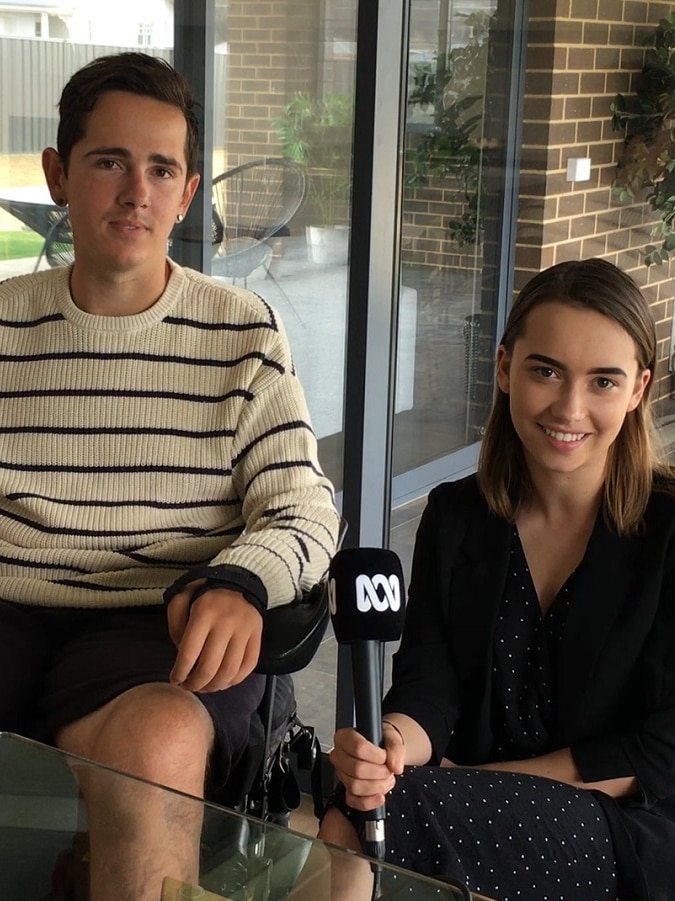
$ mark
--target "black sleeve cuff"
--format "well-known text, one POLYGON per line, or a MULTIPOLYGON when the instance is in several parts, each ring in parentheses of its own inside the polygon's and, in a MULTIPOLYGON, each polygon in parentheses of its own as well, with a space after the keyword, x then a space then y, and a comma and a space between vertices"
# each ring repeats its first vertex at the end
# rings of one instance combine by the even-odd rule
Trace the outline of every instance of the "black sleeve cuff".
POLYGON ((573 758, 582 780, 586 783, 602 781, 608 779, 630 777, 636 775, 620 741, 617 736, 602 736, 575 742, 570 749, 573 758))
POLYGON ((246 569, 236 566, 206 566, 191 570, 182 576, 164 592, 163 598, 165 605, 169 603, 174 596, 186 587, 189 583, 205 578, 205 583, 196 590, 191 599, 191 604, 200 596, 211 589, 224 588, 237 591, 263 615, 267 607, 268 597, 266 589, 260 578, 246 569))

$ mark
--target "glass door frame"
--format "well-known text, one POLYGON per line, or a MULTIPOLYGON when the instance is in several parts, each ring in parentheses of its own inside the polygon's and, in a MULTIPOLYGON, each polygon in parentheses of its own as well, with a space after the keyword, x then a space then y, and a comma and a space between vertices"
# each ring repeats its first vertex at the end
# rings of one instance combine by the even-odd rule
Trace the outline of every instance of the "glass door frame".
MULTIPOLYGON (((352 209, 345 381, 343 514, 349 525, 345 546, 387 546, 392 505, 420 496, 438 482, 474 469, 480 445, 473 444, 411 471, 392 478, 393 420, 395 399, 403 165, 402 130, 405 122, 409 12, 411 0, 358 0, 358 15, 352 209)), ((211 194, 214 92, 213 79, 215 0, 174 0, 175 66, 189 78, 200 100, 200 163, 203 183, 171 252, 176 261, 209 273, 210 267, 211 194)), ((511 0, 513 28, 510 71, 508 131, 503 160, 507 176, 498 247, 498 322, 503 324, 512 292, 518 193, 518 171, 529 0, 511 0)))
MULTIPOLYGON (((436 483, 474 471, 480 444, 472 444, 422 467, 393 478, 392 471, 400 279, 401 214, 403 178, 403 132, 407 99, 407 67, 410 0, 360 0, 358 17, 351 261, 348 312, 344 441, 343 514, 349 525, 344 546, 389 546, 392 504, 423 496, 436 483)), ((501 161, 507 175, 496 239, 497 333, 501 332, 512 293, 519 180, 520 136, 524 90, 528 0, 510 0, 506 13, 512 28, 508 59, 509 83, 506 97, 508 129, 501 161)), ((353 724, 353 689, 349 649, 338 646, 336 727, 353 724)))
MULTIPOLYGON (((506 174, 497 234, 493 237, 497 263, 493 277, 495 283, 497 332, 494 344, 496 350, 513 294, 519 187, 520 155, 526 68, 525 61, 529 16, 529 0, 501 0, 501 17, 511 22, 511 37, 506 68, 508 75, 508 88, 504 95, 505 138, 501 163, 506 174)), ((393 477, 391 490, 392 508, 426 495, 434 486, 445 480, 456 479, 475 471, 481 442, 474 442, 435 460, 393 477)))
MULTIPOLYGON (((348 527, 344 546, 388 547, 392 505, 425 495, 436 483, 475 470, 479 446, 475 443, 393 479, 392 469, 400 280, 401 212, 403 177, 403 134, 407 97, 407 61, 410 0, 359 0, 358 11, 353 177, 344 410, 344 476, 340 502, 348 527)), ((200 155, 204 173, 201 189, 172 255, 179 263, 210 272, 211 199, 210 195, 214 100, 213 79, 215 0, 174 0, 175 64, 192 82, 203 105, 200 155)), ((504 200, 496 246, 497 318, 499 334, 512 295, 524 70, 529 1, 510 0, 509 13, 513 25, 510 60, 508 132, 502 162, 506 169, 504 200)), ((336 725, 341 726, 353 723, 351 668, 348 648, 338 647, 336 725)))

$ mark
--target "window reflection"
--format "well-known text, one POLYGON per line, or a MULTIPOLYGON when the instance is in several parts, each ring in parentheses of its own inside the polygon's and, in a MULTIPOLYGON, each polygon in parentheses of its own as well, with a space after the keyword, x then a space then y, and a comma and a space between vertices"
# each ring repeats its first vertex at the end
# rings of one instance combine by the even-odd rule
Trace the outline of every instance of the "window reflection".
POLYGON ((3 61, 0 108, 0 278, 70 262, 63 250, 68 231, 62 227, 63 211, 53 205, 45 184, 40 161, 42 148, 56 144, 57 104, 61 89, 71 75, 89 61, 100 55, 138 49, 171 60, 173 37, 173 3, 162 0, 148 3, 123 0, 112 5, 82 0, 65 6, 57 12, 39 12, 7 4, 0 12, 0 55, 3 61))
POLYGON ((491 392, 491 375, 486 379, 479 363, 485 350, 491 357, 494 335, 489 307, 496 299, 484 295, 482 277, 485 247, 485 151, 491 139, 487 117, 493 35, 497 0, 474 0, 433 2, 412 0, 403 218, 402 282, 416 293, 413 403, 396 418, 395 469, 397 474, 419 467, 479 439, 487 401, 491 392), (414 440, 422 432, 426 440, 414 440))
MULTIPOLYGON (((215 17, 214 106, 213 182, 212 275, 257 291, 282 315, 319 441, 322 465, 339 490, 342 486, 344 395, 349 229, 351 214, 351 152, 358 0, 286 0, 257 5, 245 0, 217 0, 215 17)), ((499 218, 500 152, 505 131, 504 117, 494 113, 494 96, 505 86, 496 52, 505 28, 498 0, 412 0, 403 207, 394 459, 395 476, 407 478, 405 491, 396 490, 392 544, 408 566, 419 508, 401 507, 401 499, 423 496, 431 481, 424 468, 479 440, 492 389, 492 358, 496 328, 494 224, 499 218)), ((72 72, 100 54, 139 48, 172 61, 173 4, 164 0, 122 0, 111 7, 85 0, 72 4, 73 15, 41 15, 37 35, 35 15, 0 15, 0 50, 7 75, 0 88, 0 278, 54 264, 46 246, 57 215, 44 185, 39 156, 44 146, 55 142, 57 94, 72 72)), ((331 741, 335 689, 335 645, 326 642, 309 671, 297 678, 303 717, 316 724, 323 742, 331 741)))
POLYGON ((351 159, 355 54, 356 0, 319 3, 310 0, 276 3, 273 16, 257 15, 245 0, 230 0, 226 8, 219 8, 217 22, 214 148, 214 200, 223 236, 214 248, 212 274, 256 291, 275 307, 284 321, 319 443, 322 466, 339 489, 342 476, 342 437, 349 228, 351 201, 351 159), (276 186, 262 186, 236 175, 244 166, 276 172, 276 186), (247 265, 235 270, 234 252, 240 252, 239 261, 247 257, 247 265))

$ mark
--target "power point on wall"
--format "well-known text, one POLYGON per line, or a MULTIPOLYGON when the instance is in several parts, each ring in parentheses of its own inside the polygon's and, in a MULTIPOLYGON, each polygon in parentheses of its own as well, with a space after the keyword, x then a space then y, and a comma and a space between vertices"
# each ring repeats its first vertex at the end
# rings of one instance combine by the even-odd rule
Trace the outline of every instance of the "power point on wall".
POLYGON ((583 158, 572 158, 568 159, 567 166, 566 180, 570 182, 583 181, 590 180, 591 174, 591 159, 587 157, 583 158))

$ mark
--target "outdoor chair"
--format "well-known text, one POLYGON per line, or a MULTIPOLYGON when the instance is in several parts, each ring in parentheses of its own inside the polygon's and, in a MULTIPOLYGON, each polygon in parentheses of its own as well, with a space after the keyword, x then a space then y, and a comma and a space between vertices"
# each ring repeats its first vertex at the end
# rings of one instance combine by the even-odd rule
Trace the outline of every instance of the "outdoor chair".
MULTIPOLYGON (((277 283, 268 266, 273 254, 273 239, 290 235, 290 222, 305 201, 307 190, 307 177, 303 168, 295 162, 279 158, 267 158, 244 163, 217 176, 213 183, 213 216, 211 230, 211 241, 214 253, 212 267, 213 275, 242 281, 245 287, 249 275, 260 266, 265 266, 267 274, 277 283)), ((72 229, 66 210, 57 212, 47 232, 44 244, 36 265, 36 271, 44 256, 52 267, 68 265, 74 260, 72 229)))
MULTIPOLYGON (((54 205, 52 201, 47 202, 42 199, 31 196, 24 199, 12 196, 0 198, 0 208, 11 214, 29 229, 43 238, 43 244, 35 266, 34 272, 38 270, 40 263, 45 255, 50 237, 63 218, 68 216, 65 210, 54 205)), ((72 258, 72 237, 70 243, 71 260, 72 258)), ((51 265, 62 265, 56 262, 51 265)))
POLYGON ((45 238, 44 244, 34 270, 37 271, 44 255, 51 268, 70 265, 74 259, 74 253, 72 227, 68 213, 64 210, 55 218, 45 238))
POLYGON ((265 266, 267 274, 276 281, 268 266, 273 252, 273 239, 290 235, 290 223, 305 201, 308 185, 306 172, 298 163, 281 158, 265 158, 244 163, 217 176, 213 182, 213 206, 212 243, 214 250, 212 274, 234 280, 241 279, 246 287, 248 276, 260 266, 265 266))

